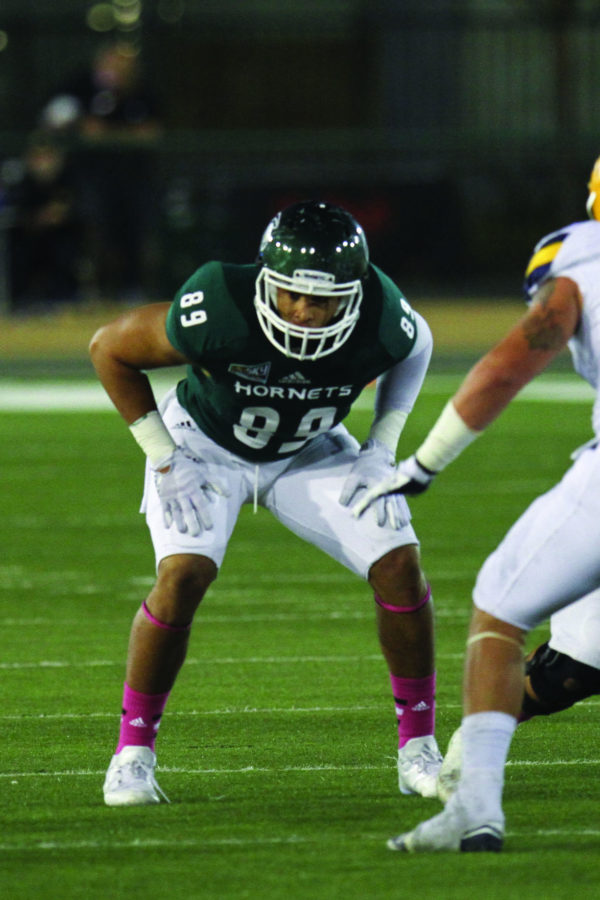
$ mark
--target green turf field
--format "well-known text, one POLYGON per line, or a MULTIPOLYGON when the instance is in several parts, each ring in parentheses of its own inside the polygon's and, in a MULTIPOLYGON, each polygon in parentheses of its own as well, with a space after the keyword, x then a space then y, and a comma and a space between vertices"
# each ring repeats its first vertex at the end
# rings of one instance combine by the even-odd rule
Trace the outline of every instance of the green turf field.
MULTIPOLYGON (((395 774, 396 723, 385 667, 379 656, 370 591, 360 581, 283 530, 267 513, 244 510, 220 576, 199 612, 188 659, 167 708, 158 743, 160 783, 172 802, 154 808, 108 809, 102 803, 101 784, 116 739, 129 622, 153 579, 153 559, 143 520, 138 513, 142 456, 115 413, 78 411, 74 400, 69 411, 0 411, 2 492, 0 581, 2 644, 0 891, 5 898, 106 898, 352 900, 487 898, 590 898, 600 896, 599 748, 598 701, 589 701, 559 716, 522 725, 513 742, 506 783, 507 840, 502 855, 405 856, 387 851, 384 840, 441 809, 437 802, 398 795, 395 774)), ((520 511, 566 469, 570 450, 590 437, 589 408, 571 384, 558 378, 514 406, 411 506, 436 602, 438 637, 438 737, 443 748, 459 720, 461 663, 473 579, 479 565, 520 511)), ((431 377, 407 426, 401 446, 410 453, 457 381, 431 377)), ((368 402, 348 422, 361 437, 369 421, 368 402)), ((546 635, 542 627, 529 644, 546 635)))

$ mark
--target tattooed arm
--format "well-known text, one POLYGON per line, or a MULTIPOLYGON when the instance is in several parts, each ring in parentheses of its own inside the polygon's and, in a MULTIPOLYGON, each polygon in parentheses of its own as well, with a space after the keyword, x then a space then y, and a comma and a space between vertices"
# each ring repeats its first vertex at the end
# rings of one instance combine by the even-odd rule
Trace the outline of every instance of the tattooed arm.
POLYGON ((528 312, 516 326, 471 369, 454 396, 448 402, 423 442, 412 456, 400 462, 394 473, 369 489, 354 508, 354 516, 360 516, 373 503, 384 495, 398 493, 417 494, 427 489, 434 477, 459 455, 505 408, 517 393, 549 364, 566 345, 577 329, 581 315, 582 299, 577 284, 565 276, 545 282, 538 291, 528 312))
POLYGON ((481 431, 497 417, 519 391, 546 367, 564 348, 577 329, 581 313, 581 295, 576 283, 565 277, 558 277, 547 282, 541 287, 524 318, 471 369, 452 400, 455 410, 470 429, 481 431))

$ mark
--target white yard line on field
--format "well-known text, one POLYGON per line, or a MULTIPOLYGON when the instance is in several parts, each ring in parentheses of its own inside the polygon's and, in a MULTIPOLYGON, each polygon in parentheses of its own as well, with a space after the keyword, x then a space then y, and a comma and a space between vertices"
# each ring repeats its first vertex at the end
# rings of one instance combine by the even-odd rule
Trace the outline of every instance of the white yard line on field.
MULTIPOLYGON (((30 380, 0 379, 0 411, 21 412, 41 411, 54 412, 77 412, 114 411, 114 407, 99 382, 93 379, 79 380, 30 380)), ((152 376, 152 383, 158 400, 177 382, 171 378, 163 376, 152 376)))
MULTIPOLYGON (((0 379, 0 411, 21 412, 41 411, 52 412, 79 412, 108 411, 114 409, 100 384, 94 380, 76 381, 36 381, 0 379)), ((575 376, 550 376, 541 377, 526 387, 516 399, 525 401, 575 403, 591 402, 595 393, 587 383, 575 376)), ((460 383, 460 376, 431 374, 427 377, 422 389, 425 394, 450 396, 460 383)), ((174 383, 172 379, 154 375, 152 380, 156 395, 159 399, 174 383)), ((373 405, 374 391, 368 387, 354 404, 354 409, 370 409, 373 405)))
MULTIPOLYGON (((21 841, 0 843, 0 853, 33 852, 47 851, 51 853, 84 850, 107 851, 138 850, 143 852, 154 849, 183 849, 202 850, 213 847, 243 848, 264 846, 324 844, 328 842, 340 845, 340 835, 333 830, 329 836, 323 830, 316 837, 304 837, 296 834, 267 837, 254 836, 239 838, 207 838, 201 835, 197 838, 166 837, 162 838, 140 837, 128 840, 121 839, 95 840, 85 839, 73 841, 65 840, 44 841, 34 840, 28 843, 21 841)), ((528 837, 539 838, 556 837, 571 838, 600 836, 600 830, 587 828, 570 828, 568 829, 543 829, 507 831, 506 838, 528 837)), ((385 837, 380 834, 362 833, 350 836, 351 841, 368 841, 383 845, 385 837)))
MULTIPOLYGON (((224 623, 230 625, 236 624, 293 622, 348 621, 369 621, 373 620, 373 615, 369 610, 364 612, 326 612, 275 613, 271 612, 232 616, 207 614, 202 616, 201 621, 203 625, 211 625, 224 623)), ((50 627, 54 629, 75 627, 81 625, 81 621, 76 619, 70 619, 42 617, 7 617, 0 619, 0 628, 17 628, 50 627)), ((447 624, 452 622, 463 623, 470 615, 470 609, 463 610, 436 610, 435 614, 437 619, 444 619, 447 624)), ((108 620, 97 618, 94 623, 96 628, 107 627, 114 627, 114 619, 108 620)))
MULTIPOLYGON (((186 667, 200 665, 233 665, 240 666, 245 664, 272 665, 281 665, 286 666, 313 663, 329 665, 334 664, 348 665, 363 662, 372 662, 381 663, 382 655, 377 654, 343 655, 264 656, 246 657, 242 656, 222 657, 208 657, 201 659, 186 659, 186 667)), ((82 660, 77 661, 59 660, 42 660, 0 663, 0 671, 28 669, 96 668, 122 666, 123 660, 82 660)), ((453 654, 443 653, 438 654, 438 659, 450 660, 463 658, 463 652, 453 654)))
MULTIPOLYGON (((243 714, 262 714, 266 715, 291 714, 339 713, 345 715, 356 712, 373 712, 375 708, 373 705, 367 706, 358 706, 332 707, 322 707, 318 706, 308 707, 244 707, 207 710, 172 710, 169 714, 170 718, 205 717, 239 716, 243 714)), ((0 715, 0 721, 51 720, 65 720, 117 718, 121 714, 117 712, 93 712, 91 713, 53 713, 0 715)))
MULTIPOLYGON (((335 714, 347 715, 353 713, 370 712, 377 711, 377 706, 371 705, 291 707, 231 707, 219 709, 194 710, 171 710, 168 718, 221 717, 247 715, 310 715, 323 713, 328 715, 335 714)), ((121 713, 112 712, 72 713, 38 713, 0 714, 0 721, 29 721, 52 720, 117 719, 121 713)), ((577 704, 581 707, 592 707, 600 704, 600 700, 594 699, 588 699, 577 704)), ((461 703, 444 703, 444 710, 460 708, 461 703)))
MULTIPOLYGON (((199 775, 233 775, 283 773, 359 772, 364 771, 384 771, 394 768, 395 760, 391 756, 387 764, 369 765, 335 765, 331 764, 308 766, 268 766, 210 767, 193 767, 159 766, 157 770, 162 774, 199 775)), ((46 771, 16 771, 0 773, 0 779, 38 778, 101 777, 105 775, 106 769, 94 770, 90 769, 46 771)), ((528 760, 509 760, 506 765, 512 768, 527 767, 538 768, 557 767, 596 766, 600 765, 600 759, 580 759, 528 760)))

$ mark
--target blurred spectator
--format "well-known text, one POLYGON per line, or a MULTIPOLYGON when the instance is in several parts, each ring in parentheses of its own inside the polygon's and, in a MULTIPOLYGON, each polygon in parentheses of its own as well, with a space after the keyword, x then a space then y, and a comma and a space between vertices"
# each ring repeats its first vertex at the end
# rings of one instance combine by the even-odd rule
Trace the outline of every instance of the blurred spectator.
POLYGON ((33 134, 29 141, 22 160, 12 166, 12 177, 7 185, 6 202, 11 214, 9 237, 9 255, 10 289, 15 309, 77 300, 79 295, 81 257, 81 224, 76 206, 73 173, 67 154, 54 137, 43 134, 33 134))
POLYGON ((131 44, 121 41, 100 47, 89 70, 77 75, 48 101, 41 114, 41 127, 76 137, 79 149, 77 153, 79 202, 85 222, 85 238, 93 267, 95 288, 101 296, 137 298, 143 292, 152 293, 154 273, 157 267, 156 230, 157 217, 156 190, 153 176, 154 166, 152 148, 160 132, 159 118, 153 93, 144 77, 138 50, 131 44))

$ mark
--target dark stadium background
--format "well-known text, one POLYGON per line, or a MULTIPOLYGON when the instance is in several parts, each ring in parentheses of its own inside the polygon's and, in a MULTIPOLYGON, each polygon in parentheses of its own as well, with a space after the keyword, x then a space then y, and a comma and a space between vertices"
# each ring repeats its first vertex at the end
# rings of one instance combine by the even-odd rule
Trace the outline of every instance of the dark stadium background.
MULTIPOLYGON (((153 148, 154 185, 160 209, 161 268, 154 294, 166 297, 203 260, 214 257, 239 261, 253 258, 258 235, 271 213, 287 201, 311 195, 336 200, 352 210, 368 230, 374 257, 409 293, 476 296, 515 292, 531 246, 543 234, 583 215, 587 175, 599 151, 597 102, 600 86, 600 7, 590 0, 225 0, 117 0, 96 3, 77 0, 2 0, 0 7, 0 167, 21 154, 47 96, 77 67, 86 65, 99 43, 118 36, 136 43, 161 104, 164 129, 153 148)), ((0 309, 10 310, 10 273, 0 271, 0 309)))
MULTIPOLYGON (((107 40, 126 39, 138 47, 162 108, 163 130, 151 149, 158 218, 159 277, 148 299, 168 299, 192 270, 208 258, 250 261, 267 218, 283 203, 316 193, 347 205, 367 228, 373 256, 396 280, 433 328, 435 348, 430 371, 401 439, 401 456, 417 447, 471 362, 523 313, 520 283, 532 246, 541 236, 585 215, 586 181, 600 149, 600 1, 589 0, 0 0, 0 602, 2 705, 0 881, 6 900, 165 900, 472 900, 596 899, 600 877, 598 810, 598 697, 554 717, 538 717, 517 730, 506 775, 507 853, 405 857, 387 852, 384 840, 437 811, 435 801, 398 796, 395 767, 396 720, 376 639, 371 598, 361 581, 281 527, 265 510, 243 509, 220 577, 203 604, 186 663, 161 730, 160 781, 173 801, 153 809, 107 810, 100 790, 116 732, 129 624, 154 577, 154 559, 139 505, 143 477, 141 454, 94 376, 86 347, 95 329, 133 301, 118 294, 84 298, 76 304, 20 309, 13 302, 6 250, 12 226, 5 191, 48 97, 107 40)), ((572 449, 590 437, 590 397, 561 361, 557 371, 541 378, 441 477, 438 487, 410 504, 435 598, 438 671, 437 730, 443 750, 460 717, 462 664, 473 580, 481 563, 529 502, 561 478, 572 449)), ((374 391, 366 390, 347 421, 359 440, 368 432, 374 391)), ((528 637, 531 648, 548 636, 545 625, 528 637)), ((162 391, 178 374, 160 373, 162 391)))

